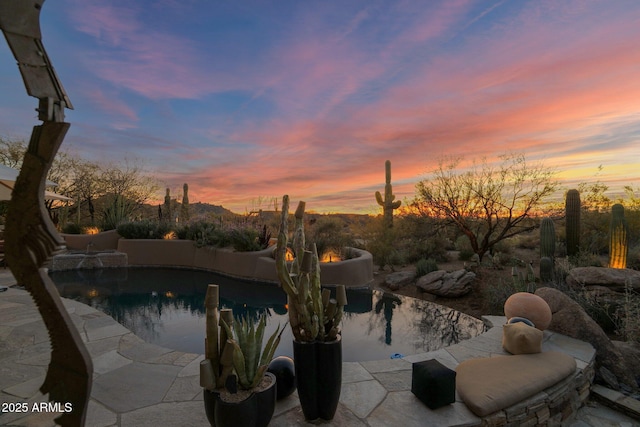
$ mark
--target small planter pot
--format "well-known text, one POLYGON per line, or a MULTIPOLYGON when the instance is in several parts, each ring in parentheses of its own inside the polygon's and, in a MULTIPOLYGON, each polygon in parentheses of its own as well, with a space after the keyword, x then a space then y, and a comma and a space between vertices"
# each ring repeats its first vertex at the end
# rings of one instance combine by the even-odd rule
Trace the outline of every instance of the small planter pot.
POLYGON ((274 375, 268 372, 264 375, 271 377, 271 384, 265 389, 258 392, 254 392, 250 397, 240 402, 226 402, 221 399, 219 391, 214 391, 204 390, 204 395, 205 409, 208 421, 212 427, 266 427, 270 422, 274 412, 276 403, 277 391, 276 379, 274 375))
POLYGON ((341 390, 342 364, 342 356, 341 335, 333 342, 314 342, 310 343, 293 341, 294 358, 296 383, 300 402, 305 419, 311 421, 319 419, 326 420, 332 420, 336 412, 341 390))

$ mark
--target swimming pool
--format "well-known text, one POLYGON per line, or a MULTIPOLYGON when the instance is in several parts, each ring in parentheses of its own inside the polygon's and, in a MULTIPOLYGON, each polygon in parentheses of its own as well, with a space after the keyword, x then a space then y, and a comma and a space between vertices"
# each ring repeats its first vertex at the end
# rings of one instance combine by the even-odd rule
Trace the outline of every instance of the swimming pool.
MULTIPOLYGON (((176 350, 193 353, 204 353, 205 321, 204 297, 208 283, 220 285, 220 305, 224 308, 232 308, 235 316, 247 314, 253 315, 266 314, 268 322, 265 336, 287 321, 286 295, 277 285, 230 278, 208 271, 168 268, 128 268, 59 271, 49 273, 62 296, 80 301, 109 315, 146 341, 176 350)), ((482 321, 443 306, 412 298, 372 290, 347 290, 349 304, 345 308, 342 327, 344 362, 387 359, 396 354, 407 355, 430 351, 468 339, 485 331, 482 321)), ((276 355, 293 355, 291 330, 287 326, 276 355)))

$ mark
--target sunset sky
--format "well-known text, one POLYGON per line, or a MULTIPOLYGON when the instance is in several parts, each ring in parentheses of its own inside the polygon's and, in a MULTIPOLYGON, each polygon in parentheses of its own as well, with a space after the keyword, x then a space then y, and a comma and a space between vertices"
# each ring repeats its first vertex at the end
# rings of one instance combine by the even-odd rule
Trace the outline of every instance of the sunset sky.
MULTIPOLYGON (((76 110, 66 112, 71 127, 64 144, 85 158, 103 161, 137 158, 177 196, 187 181, 191 200, 217 204, 242 214, 259 198, 290 195, 293 201, 306 200, 308 211, 371 213, 380 212, 373 193, 384 190, 384 162, 391 159, 393 191, 398 199, 413 198, 415 182, 428 176, 442 156, 463 155, 469 160, 523 151, 529 159, 557 169, 566 189, 581 181, 600 179, 615 188, 625 185, 640 186, 640 1, 625 1, 362 1, 76 0, 47 0, 40 15, 44 45, 76 110)), ((27 96, 14 60, 5 42, 0 43, 0 136, 27 139, 36 120, 36 100, 27 96)))

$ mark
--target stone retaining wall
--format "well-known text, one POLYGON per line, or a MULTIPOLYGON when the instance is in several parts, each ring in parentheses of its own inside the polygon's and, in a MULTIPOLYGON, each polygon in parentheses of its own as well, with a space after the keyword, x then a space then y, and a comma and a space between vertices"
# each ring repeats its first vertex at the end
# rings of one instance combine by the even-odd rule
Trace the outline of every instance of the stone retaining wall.
MULTIPOLYGON (((93 235, 62 235, 69 249, 85 250, 90 243, 92 250, 116 250, 126 255, 130 266, 165 266, 204 269, 218 272, 237 277, 247 278, 270 282, 278 282, 272 248, 250 252, 237 252, 229 248, 197 247, 191 240, 128 239, 120 238, 116 231, 109 231, 93 235)), ((373 282, 373 259, 369 252, 353 248, 352 250, 358 257, 343 261, 321 264, 321 284, 326 285, 342 284, 349 287, 370 287, 373 282)))
MULTIPOLYGON (((595 375, 595 357, 596 353, 592 346, 588 345, 590 351, 579 351, 579 355, 573 355, 576 359, 577 366, 575 372, 563 380, 529 398, 507 408, 482 418, 482 427, 513 426, 525 427, 530 426, 562 426, 574 416, 580 407, 586 403, 589 398, 591 388, 595 375)), ((547 344, 543 343, 543 352, 547 344)), ((549 337, 546 331, 544 336, 549 337)))

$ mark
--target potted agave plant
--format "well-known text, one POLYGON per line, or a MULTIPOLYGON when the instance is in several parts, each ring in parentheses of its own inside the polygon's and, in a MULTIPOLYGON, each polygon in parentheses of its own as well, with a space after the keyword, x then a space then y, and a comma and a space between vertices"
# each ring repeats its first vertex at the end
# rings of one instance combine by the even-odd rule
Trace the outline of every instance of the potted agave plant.
POLYGON ((216 285, 209 285, 205 304, 207 308, 207 337, 205 341, 205 358, 200 365, 200 381, 204 391, 205 412, 211 426, 224 427, 230 426, 247 427, 266 427, 273 416, 276 400, 276 377, 266 370, 280 341, 282 331, 279 326, 269 338, 263 350, 262 346, 266 320, 263 314, 256 325, 254 319, 248 316, 234 322, 231 309, 221 310, 219 320, 217 311, 218 289, 216 285))
POLYGON ((320 265, 315 245, 309 249, 305 246, 305 239, 303 222, 305 203, 300 201, 295 214, 295 223, 292 247, 295 257, 289 264, 286 260, 288 237, 289 198, 286 194, 283 198, 281 220, 276 251, 276 265, 279 281, 288 298, 289 321, 294 337, 293 346, 296 384, 301 405, 305 418, 310 421, 319 419, 330 420, 334 417, 340 396, 342 372, 342 354, 340 324, 343 314, 343 308, 347 303, 345 287, 341 285, 336 286, 336 298, 331 298, 331 290, 321 288, 320 279, 320 265))

